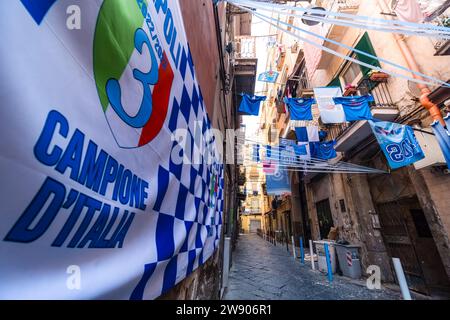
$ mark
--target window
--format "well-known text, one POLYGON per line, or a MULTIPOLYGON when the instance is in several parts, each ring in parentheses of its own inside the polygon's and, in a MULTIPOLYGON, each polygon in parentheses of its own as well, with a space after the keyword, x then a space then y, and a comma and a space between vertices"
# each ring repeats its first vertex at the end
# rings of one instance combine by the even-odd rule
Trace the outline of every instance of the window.
POLYGON ((251 202, 252 209, 259 209, 259 199, 255 198, 253 198, 251 202))
MULTIPOLYGON (((349 84, 353 84, 351 85, 357 86, 361 79, 363 78, 363 74, 359 65, 355 63, 349 62, 342 72, 340 76, 341 87, 344 88, 349 84)), ((357 59, 356 55, 352 55, 352 59, 353 58, 357 59)))

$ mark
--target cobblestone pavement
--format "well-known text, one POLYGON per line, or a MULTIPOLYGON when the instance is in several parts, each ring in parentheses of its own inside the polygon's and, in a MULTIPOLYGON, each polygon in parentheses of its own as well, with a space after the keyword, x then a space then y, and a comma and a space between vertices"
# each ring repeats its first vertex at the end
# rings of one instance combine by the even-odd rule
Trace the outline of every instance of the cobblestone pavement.
POLYGON ((311 270, 310 264, 301 265, 299 261, 295 261, 287 251, 285 246, 277 245, 276 247, 254 234, 249 235, 240 235, 233 256, 233 264, 230 271, 229 284, 224 297, 225 300, 344 300, 374 300, 379 299, 386 300, 401 299, 400 294, 384 287, 380 290, 370 290, 366 288, 364 283, 335 275, 332 284, 328 282, 325 274, 311 270))

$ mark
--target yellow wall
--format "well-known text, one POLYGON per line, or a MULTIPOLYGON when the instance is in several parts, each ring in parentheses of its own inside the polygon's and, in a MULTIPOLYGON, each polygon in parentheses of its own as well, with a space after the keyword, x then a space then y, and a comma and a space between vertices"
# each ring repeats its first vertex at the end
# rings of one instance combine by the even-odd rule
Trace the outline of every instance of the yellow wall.
MULTIPOLYGON (((253 220, 259 220, 261 225, 260 229, 261 228, 262 229, 263 222, 261 216, 262 215, 241 215, 241 229, 242 229, 244 233, 250 233, 250 221, 253 220)), ((256 233, 256 230, 255 231, 256 233)))

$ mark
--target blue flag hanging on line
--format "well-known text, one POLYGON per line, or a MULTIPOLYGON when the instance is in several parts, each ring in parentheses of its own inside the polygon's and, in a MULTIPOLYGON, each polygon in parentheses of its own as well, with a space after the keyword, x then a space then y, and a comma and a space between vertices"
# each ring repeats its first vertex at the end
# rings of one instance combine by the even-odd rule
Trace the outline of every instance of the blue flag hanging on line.
POLYGON ((296 127, 295 130, 296 136, 298 141, 301 142, 318 142, 320 141, 319 136, 319 131, 317 126, 309 126, 307 127, 296 127))
POLYGON ((273 83, 275 83, 278 77, 279 73, 275 71, 268 71, 261 73, 258 77, 258 81, 273 83))
POLYGON ((447 128, 444 128, 440 122, 438 121, 433 122, 431 126, 434 133, 435 137, 438 142, 443 154, 447 164, 448 168, 450 168, 450 134, 449 129, 450 131, 450 118, 448 114, 444 119, 447 125, 447 128))
POLYGON ((337 157, 337 154, 334 148, 334 147, 336 143, 333 139, 332 141, 316 142, 312 142, 310 143, 311 157, 324 160, 328 160, 333 159, 337 157))
POLYGON ((312 104, 315 104, 316 102, 314 98, 306 98, 308 99, 300 98, 289 98, 285 97, 284 100, 289 109, 290 117, 291 120, 313 120, 312 109, 312 104))
POLYGON ((241 112, 247 115, 259 116, 260 103, 266 100, 266 96, 251 96, 246 94, 242 94, 242 99, 241 103, 239 107, 239 112, 241 112))
POLYGON ((408 126, 390 122, 380 121, 375 122, 373 121, 369 121, 373 132, 377 139, 377 140, 387 159, 390 167, 394 169, 409 165, 424 158, 424 154, 420 146, 417 141, 412 128, 408 126))
POLYGON ((289 177, 287 170, 283 167, 277 166, 278 167, 274 174, 266 174, 266 181, 267 193, 270 195, 281 195, 289 193, 290 195, 291 191, 289 177))
POLYGON ((346 121, 370 120, 373 118, 372 114, 370 110, 370 102, 374 102, 373 96, 369 95, 363 96, 356 96, 338 97, 334 97, 333 100, 337 105, 342 105, 345 115, 346 121))
POLYGON ((254 144, 253 147, 253 161, 256 162, 260 162, 260 157, 259 153, 260 149, 260 145, 258 144, 254 144))

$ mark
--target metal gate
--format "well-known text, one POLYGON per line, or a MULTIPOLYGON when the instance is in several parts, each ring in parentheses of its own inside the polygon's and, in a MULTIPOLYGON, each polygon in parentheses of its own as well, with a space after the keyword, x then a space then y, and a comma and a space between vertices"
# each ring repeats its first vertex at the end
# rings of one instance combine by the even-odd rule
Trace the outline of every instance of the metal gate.
POLYGON ((391 257, 396 257, 400 259, 410 288, 417 291, 428 293, 424 280, 423 274, 409 231, 407 221, 409 212, 407 212, 406 208, 398 202, 391 202, 378 205, 378 210, 383 237, 389 253, 391 257))
POLYGON ((252 233, 256 233, 258 229, 261 229, 261 221, 256 219, 250 219, 249 224, 249 232, 252 233))

